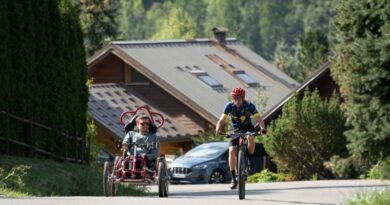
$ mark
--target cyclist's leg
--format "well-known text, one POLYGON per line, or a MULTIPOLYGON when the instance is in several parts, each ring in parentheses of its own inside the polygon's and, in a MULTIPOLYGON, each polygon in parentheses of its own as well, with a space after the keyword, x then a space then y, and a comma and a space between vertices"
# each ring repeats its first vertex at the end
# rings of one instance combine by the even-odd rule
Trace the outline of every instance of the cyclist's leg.
POLYGON ((229 167, 231 171, 234 171, 236 168, 236 150, 235 146, 230 146, 229 149, 229 167))
POLYGON ((248 174, 252 174, 254 170, 253 153, 254 155, 255 148, 256 144, 255 146, 255 141, 254 136, 250 135, 247 136, 248 144, 248 157, 247 155, 248 162, 247 160, 248 164, 248 174))
POLYGON ((236 188, 237 184, 236 175, 236 147, 238 144, 238 139, 235 139, 230 141, 229 154, 229 166, 231 174, 231 181, 230 188, 232 189, 236 188))
POLYGON ((255 140, 253 136, 252 135, 248 135, 247 137, 248 141, 248 151, 249 155, 253 155, 253 154, 255 150, 255 140))

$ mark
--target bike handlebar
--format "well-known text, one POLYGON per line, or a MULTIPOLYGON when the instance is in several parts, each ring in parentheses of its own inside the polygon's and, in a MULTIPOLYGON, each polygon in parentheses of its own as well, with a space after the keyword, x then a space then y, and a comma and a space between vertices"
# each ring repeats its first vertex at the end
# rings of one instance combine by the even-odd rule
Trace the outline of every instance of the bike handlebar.
POLYGON ((225 138, 235 139, 241 137, 245 137, 249 135, 256 136, 260 136, 264 134, 260 132, 247 132, 245 133, 225 133, 220 135, 227 137, 225 138))

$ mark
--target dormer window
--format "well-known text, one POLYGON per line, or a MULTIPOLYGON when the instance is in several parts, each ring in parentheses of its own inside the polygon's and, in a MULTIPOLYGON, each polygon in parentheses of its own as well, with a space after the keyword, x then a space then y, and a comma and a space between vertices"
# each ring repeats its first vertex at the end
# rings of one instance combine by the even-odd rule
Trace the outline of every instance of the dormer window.
POLYGON ((223 85, 218 82, 218 81, 213 78, 206 72, 202 70, 194 70, 189 72, 194 75, 203 82, 209 86, 213 88, 223 87, 223 85))

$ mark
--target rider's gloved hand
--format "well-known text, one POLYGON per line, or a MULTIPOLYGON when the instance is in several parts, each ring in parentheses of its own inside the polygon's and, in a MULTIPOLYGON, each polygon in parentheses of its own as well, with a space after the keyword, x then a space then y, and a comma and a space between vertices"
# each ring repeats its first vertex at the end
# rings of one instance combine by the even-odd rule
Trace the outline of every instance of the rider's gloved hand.
POLYGON ((265 135, 266 133, 266 129, 262 128, 261 127, 260 133, 261 135, 265 135))

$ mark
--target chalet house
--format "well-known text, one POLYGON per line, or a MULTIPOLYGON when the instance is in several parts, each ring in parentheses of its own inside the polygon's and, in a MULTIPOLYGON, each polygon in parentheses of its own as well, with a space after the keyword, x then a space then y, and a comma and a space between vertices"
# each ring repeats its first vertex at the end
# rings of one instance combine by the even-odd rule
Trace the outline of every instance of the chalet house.
POLYGON ((264 110, 269 110, 274 107, 298 86, 297 82, 233 38, 225 38, 226 30, 219 28, 214 28, 215 39, 176 40, 162 41, 116 41, 112 42, 90 57, 87 62, 88 66, 89 76, 94 81, 90 89, 89 106, 88 111, 98 128, 98 140, 104 144, 107 151, 115 154, 114 142, 125 137, 124 129, 118 121, 120 114, 125 111, 132 110, 143 105, 148 105, 153 111, 162 113, 166 119, 164 126, 157 131, 161 142, 161 154, 181 154, 192 147, 192 137, 209 130, 213 130, 227 102, 230 91, 233 87, 240 86, 245 87, 247 92, 247 99, 254 101, 259 90, 269 97, 264 110))
POLYGON ((329 61, 323 65, 309 77, 298 87, 272 108, 267 111, 262 117, 266 124, 268 124, 272 121, 276 119, 282 112, 283 105, 290 99, 295 95, 302 97, 305 90, 314 91, 316 88, 318 91, 320 96, 324 98, 330 98, 334 91, 339 93, 339 87, 333 79, 331 75, 331 71, 330 69, 331 65, 329 61))

